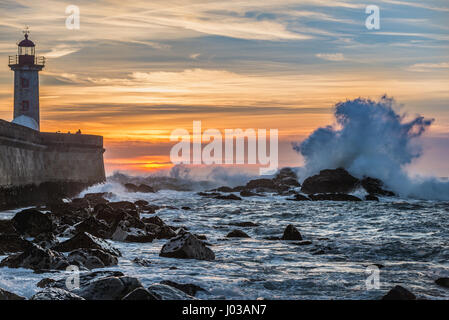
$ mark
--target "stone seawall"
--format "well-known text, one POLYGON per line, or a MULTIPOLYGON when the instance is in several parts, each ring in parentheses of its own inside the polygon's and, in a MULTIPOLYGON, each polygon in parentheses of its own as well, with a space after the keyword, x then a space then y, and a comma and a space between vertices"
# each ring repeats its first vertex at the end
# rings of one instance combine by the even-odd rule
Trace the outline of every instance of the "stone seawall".
POLYGON ((98 136, 79 134, 69 134, 37 132, 31 129, 2 120, 0 120, 0 209, 45 203, 54 197, 67 196, 72 196, 88 186, 105 181, 105 174, 103 158, 103 138, 98 136))

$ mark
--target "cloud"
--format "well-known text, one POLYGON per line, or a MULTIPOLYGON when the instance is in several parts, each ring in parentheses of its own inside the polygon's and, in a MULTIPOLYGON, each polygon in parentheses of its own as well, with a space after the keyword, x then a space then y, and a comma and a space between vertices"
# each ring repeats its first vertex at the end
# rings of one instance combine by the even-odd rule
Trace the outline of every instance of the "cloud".
POLYGON ((449 63, 443 62, 441 63, 421 63, 415 64, 409 67, 408 69, 409 71, 420 72, 434 72, 437 70, 442 70, 449 69, 449 63))
POLYGON ((344 55, 341 53, 333 53, 331 54, 320 53, 316 54, 316 58, 317 57, 324 60, 331 61, 344 61, 345 59, 344 55))

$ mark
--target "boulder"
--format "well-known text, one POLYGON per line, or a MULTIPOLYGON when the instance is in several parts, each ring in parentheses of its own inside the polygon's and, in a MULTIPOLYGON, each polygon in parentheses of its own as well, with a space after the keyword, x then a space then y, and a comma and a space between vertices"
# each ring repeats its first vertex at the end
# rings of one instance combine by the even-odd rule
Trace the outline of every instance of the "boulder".
POLYGON ((165 225, 164 221, 159 217, 157 216, 151 216, 153 217, 141 218, 142 222, 146 223, 150 223, 155 225, 160 226, 160 227, 165 225))
POLYGON ((246 222, 232 222, 227 225, 242 227, 256 227, 260 225, 249 221, 244 221, 246 222))
POLYGON ((362 201, 361 199, 355 196, 346 194, 316 194, 312 195, 309 195, 310 199, 314 201, 362 201))
POLYGON ((0 220, 0 234, 18 234, 15 228, 14 228, 12 220, 0 220))
POLYGON ((144 207, 148 205, 149 203, 148 201, 144 200, 138 200, 134 202, 135 205, 140 208, 140 207, 144 207))
POLYGON ((187 232, 170 239, 166 244, 164 244, 159 255, 163 257, 174 258, 188 259, 209 260, 215 260, 215 255, 213 251, 205 245, 205 243, 198 239, 193 235, 187 232))
POLYGON ((44 290, 37 293, 30 298, 30 300, 85 300, 85 299, 75 294, 63 289, 55 288, 45 288, 44 290))
POLYGON ((240 192, 240 196, 243 197, 248 197, 259 196, 263 196, 263 195, 253 192, 249 190, 243 190, 240 192))
POLYGON ((302 237, 300 233, 294 226, 290 224, 285 229, 282 237, 281 240, 302 240, 302 237))
POLYGON ((229 238, 249 238, 251 237, 244 232, 240 230, 235 229, 228 233, 226 237, 229 238))
POLYGON ((206 290, 194 284, 183 284, 177 283, 173 281, 167 280, 165 280, 160 282, 162 284, 167 285, 171 287, 175 288, 182 291, 187 294, 191 296, 195 296, 198 291, 206 291, 206 290))
POLYGON ((286 200, 297 201, 309 201, 311 200, 307 197, 303 195, 299 194, 295 194, 293 198, 289 198, 286 200))
POLYGON ((156 232, 155 235, 157 239, 170 239, 176 236, 177 235, 176 232, 170 227, 165 225, 160 227, 159 228, 156 232))
POLYGON ((25 297, 23 297, 8 291, 1 288, 0 289, 0 301, 9 300, 25 300, 25 297))
POLYGON ((293 188, 295 187, 299 187, 302 185, 298 182, 298 178, 297 175, 291 168, 285 167, 280 170, 277 174, 273 180, 273 182, 277 185, 281 185, 288 186, 293 188))
POLYGON ((128 192, 133 192, 133 193, 137 192, 146 193, 154 193, 155 191, 152 187, 145 184, 141 184, 138 186, 134 184, 130 183, 126 183, 124 186, 128 192))
POLYGON ((93 281, 86 285, 72 291, 74 293, 82 297, 87 300, 120 300, 136 289, 142 287, 142 285, 138 279, 136 278, 124 276, 118 277, 108 277, 93 281))
POLYGON ((118 261, 118 257, 102 250, 96 249, 77 249, 69 253, 68 258, 71 265, 76 265, 81 267, 83 266, 88 269, 103 268, 105 267, 117 265, 118 261))
POLYGON ((20 233, 26 235, 33 237, 37 236, 42 233, 52 232, 54 228, 52 221, 49 216, 37 210, 33 209, 27 209, 17 213, 12 220, 14 228, 20 233))
POLYGON ((384 190, 383 187, 384 185, 382 181, 378 179, 369 177, 364 177, 361 181, 360 183, 363 188, 370 194, 376 196, 394 196, 396 195, 392 192, 388 190, 384 190))
MULTIPOLYGON (((84 273, 84 272, 79 274, 79 282, 80 288, 86 287, 91 283, 98 280, 111 277, 122 277, 125 275, 119 271, 113 271, 105 270, 103 271, 97 271, 84 273)), ((56 281, 49 281, 46 287, 51 287, 55 288, 66 289, 66 277, 56 281)), ((78 290, 80 289, 75 289, 78 290)))
POLYGON ((51 286, 51 284, 55 283, 56 281, 53 279, 49 278, 45 278, 41 280, 35 285, 40 288, 45 288, 51 286))
POLYGON ((223 186, 216 189, 210 191, 215 191, 220 192, 229 193, 233 192, 233 188, 231 188, 227 186, 223 186))
POLYGON ((134 301, 145 300, 159 300, 159 297, 155 295, 146 289, 144 288, 136 288, 136 289, 129 293, 124 297, 123 296, 122 300, 130 300, 134 301))
POLYGON ((0 255, 3 255, 7 253, 11 253, 22 252, 31 247, 31 243, 28 241, 22 238, 21 236, 13 234, 0 234, 0 255))
POLYGON ((39 245, 41 247, 45 249, 49 249, 58 244, 59 242, 55 235, 52 233, 43 233, 39 235, 33 240, 33 243, 35 243, 39 245))
POLYGON ((371 194, 367 195, 365 197, 366 202, 367 201, 377 201, 378 203, 379 199, 378 197, 371 194))
POLYGON ((69 252, 78 249, 82 248, 87 249, 98 249, 113 255, 117 256, 121 256, 120 251, 112 246, 104 240, 91 235, 85 232, 82 232, 77 234, 73 237, 59 244, 52 249, 62 252, 69 252))
POLYGON ((154 284, 153 284, 148 287, 148 291, 150 292, 161 300, 191 300, 195 299, 194 297, 189 295, 182 291, 171 286, 166 285, 158 283, 154 284))
POLYGON ((90 234, 96 237, 103 238, 108 238, 110 235, 111 231, 109 226, 104 222, 94 217, 90 217, 75 225, 74 226, 74 232, 75 234, 85 232, 90 234))
POLYGON ((39 246, 35 244, 31 244, 31 247, 26 250, 22 253, 12 255, 7 257, 0 262, 0 267, 19 268, 25 268, 32 269, 36 271, 47 270, 62 270, 69 266, 69 263, 66 257, 62 254, 58 252, 48 249, 44 249, 39 246))
POLYGON ((401 286, 397 285, 389 291, 386 295, 382 297, 382 300, 416 300, 416 296, 408 290, 401 286))
POLYGON ((137 257, 133 259, 132 262, 138 265, 145 267, 150 267, 152 262, 147 259, 139 258, 137 257))
POLYGON ((345 169, 340 168, 338 169, 333 169, 323 170, 317 175, 312 176, 307 178, 302 184, 301 191, 306 194, 327 193, 347 193, 352 191, 359 187, 360 183, 359 179, 356 178, 349 174, 345 169))
POLYGON ((439 279, 435 280, 435 283, 440 286, 447 288, 449 288, 449 278, 445 277, 441 277, 443 278, 437 278, 439 279))
POLYGON ((241 200, 243 199, 233 194, 225 195, 220 195, 222 194, 218 195, 214 197, 215 199, 226 200, 241 200))
POLYGON ((117 241, 130 242, 137 242, 141 243, 148 242, 152 242, 154 238, 154 234, 150 234, 146 231, 146 227, 144 223, 140 222, 139 225, 140 228, 133 226, 133 222, 128 220, 120 220, 113 228, 113 232, 110 239, 117 241))
POLYGON ((277 186, 275 182, 271 179, 261 178, 263 179, 257 179, 249 181, 245 186, 246 191, 247 190, 252 190, 254 189, 264 191, 264 190, 269 191, 273 191, 277 189, 277 186))
POLYGON ((112 193, 104 192, 102 193, 88 193, 84 195, 84 198, 88 200, 91 206, 94 207, 98 204, 104 204, 110 202, 104 197, 112 197, 113 195, 112 193))

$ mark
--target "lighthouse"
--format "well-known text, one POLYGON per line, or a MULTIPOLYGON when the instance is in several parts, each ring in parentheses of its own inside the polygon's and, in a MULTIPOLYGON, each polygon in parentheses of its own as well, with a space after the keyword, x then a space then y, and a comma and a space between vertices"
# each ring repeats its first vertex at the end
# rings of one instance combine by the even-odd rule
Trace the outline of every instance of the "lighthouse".
POLYGON ((14 106, 13 123, 28 127, 38 131, 40 130, 39 92, 39 73, 44 67, 46 58, 35 56, 35 43, 29 39, 29 32, 28 28, 24 32, 24 39, 18 43, 18 48, 17 55, 9 56, 9 66, 14 73, 14 106))

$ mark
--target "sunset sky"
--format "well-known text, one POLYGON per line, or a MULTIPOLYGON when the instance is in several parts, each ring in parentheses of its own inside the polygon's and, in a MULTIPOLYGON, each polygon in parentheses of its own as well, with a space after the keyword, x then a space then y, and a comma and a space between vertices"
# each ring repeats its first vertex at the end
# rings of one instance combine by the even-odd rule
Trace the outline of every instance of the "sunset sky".
POLYGON ((170 133, 175 128, 192 129, 192 121, 201 120, 204 128, 253 128, 280 129, 280 159, 282 165, 301 165, 303 159, 291 149, 291 141, 300 141, 318 127, 333 123, 332 106, 337 102, 362 96, 376 99, 386 93, 403 105, 402 111, 413 115, 417 113, 437 119, 423 139, 425 156, 411 167, 415 173, 449 176, 449 4, 447 0, 412 1, 388 0, 353 1, 349 0, 188 1, 154 0, 52 1, 0 0, 0 7, 0 84, 0 119, 12 120, 13 96, 13 74, 7 66, 8 56, 16 53, 16 43, 21 39, 25 24, 31 27, 30 39, 36 42, 38 55, 47 56, 48 62, 40 77, 41 131, 69 131, 103 135, 105 139, 105 160, 108 173, 118 170, 139 173, 169 167, 170 133), (368 30, 365 26, 367 4, 379 5, 381 12, 381 30, 368 30), (80 6, 81 24, 79 30, 68 30, 65 25, 67 5, 80 6))

